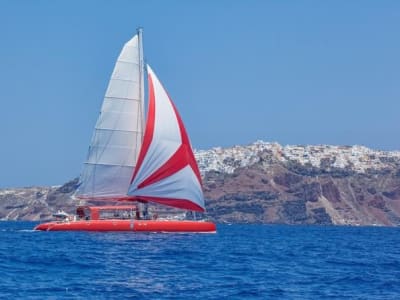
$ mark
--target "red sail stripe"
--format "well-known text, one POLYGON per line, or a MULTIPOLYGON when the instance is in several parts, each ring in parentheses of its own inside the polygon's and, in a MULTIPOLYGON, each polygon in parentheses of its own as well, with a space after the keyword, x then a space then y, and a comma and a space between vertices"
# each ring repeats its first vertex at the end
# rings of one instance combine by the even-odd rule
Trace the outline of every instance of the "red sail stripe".
POLYGON ((139 190, 140 189, 159 181, 172 175, 184 168, 185 166, 190 165, 196 176, 200 184, 202 184, 200 173, 193 153, 190 146, 190 142, 182 120, 174 104, 166 91, 163 86, 164 90, 168 96, 168 100, 173 108, 178 124, 181 136, 182 144, 178 149, 164 164, 138 185, 139 190))
POLYGON ((189 200, 185 199, 166 198, 158 197, 154 197, 140 196, 138 198, 152 202, 154 202, 165 205, 178 208, 195 211, 202 212, 206 211, 204 209, 193 202, 189 200))
POLYGON ((175 104, 171 101, 171 99, 167 93, 170 102, 174 110, 176 117, 177 118, 180 130, 182 142, 183 145, 186 145, 186 148, 188 163, 191 167, 199 181, 200 185, 202 185, 202 181, 199 169, 192 150, 191 148, 190 141, 188 137, 187 132, 184 125, 179 113, 176 108, 175 104))
POLYGON ((185 166, 189 164, 189 160, 187 154, 186 145, 181 145, 175 153, 158 169, 142 182, 138 186, 138 188, 143 188, 154 183, 159 181, 174 174, 185 167, 185 166))
POLYGON ((137 163, 132 177, 131 182, 132 183, 138 172, 142 164, 146 154, 149 148, 153 138, 155 123, 155 98, 154 87, 152 79, 150 74, 148 74, 149 96, 149 106, 148 115, 147 119, 145 132, 142 145, 140 151, 137 163))

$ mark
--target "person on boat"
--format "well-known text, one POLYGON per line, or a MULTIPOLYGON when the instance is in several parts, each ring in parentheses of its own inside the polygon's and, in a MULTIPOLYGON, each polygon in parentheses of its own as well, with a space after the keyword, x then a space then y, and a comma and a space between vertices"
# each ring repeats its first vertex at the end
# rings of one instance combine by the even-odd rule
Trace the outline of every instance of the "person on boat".
POLYGON ((148 204, 146 201, 143 205, 143 219, 147 220, 149 215, 148 210, 148 204))
POLYGON ((77 211, 77 215, 78 219, 84 219, 85 214, 83 209, 82 208, 78 208, 77 211))
POLYGON ((186 212, 186 219, 189 220, 193 220, 194 219, 193 214, 193 212, 189 210, 189 211, 186 212))

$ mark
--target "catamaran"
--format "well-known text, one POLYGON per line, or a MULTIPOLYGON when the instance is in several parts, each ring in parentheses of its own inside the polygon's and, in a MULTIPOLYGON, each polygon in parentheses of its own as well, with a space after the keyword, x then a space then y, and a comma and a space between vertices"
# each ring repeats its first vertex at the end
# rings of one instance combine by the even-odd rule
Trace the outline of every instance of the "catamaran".
POLYGON ((88 155, 79 179, 79 185, 73 197, 82 203, 105 201, 108 205, 97 206, 79 205, 75 215, 70 215, 61 211, 54 214, 56 220, 38 225, 34 229, 48 231, 117 231, 178 232, 216 232, 215 224, 207 220, 163 218, 149 212, 147 208, 149 203, 155 203, 184 210, 190 216, 192 212, 205 212, 205 204, 202 189, 202 180, 184 124, 173 102, 152 69, 147 64, 148 103, 147 118, 145 122, 144 113, 144 77, 145 71, 143 53, 142 30, 138 29, 137 34, 125 44, 116 62, 103 102, 90 144, 88 155), (118 205, 122 202, 133 205, 118 205))

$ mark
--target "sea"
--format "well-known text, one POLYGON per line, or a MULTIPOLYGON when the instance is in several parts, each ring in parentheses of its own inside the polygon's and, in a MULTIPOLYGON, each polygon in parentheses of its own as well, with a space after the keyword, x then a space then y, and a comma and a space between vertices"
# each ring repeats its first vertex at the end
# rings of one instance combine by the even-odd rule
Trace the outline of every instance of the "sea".
POLYGON ((372 227, 296 226, 270 225, 217 225, 217 234, 108 233, 78 232, 38 232, 31 230, 37 223, 27 222, 0 222, 0 299, 400 299, 400 228, 372 227))

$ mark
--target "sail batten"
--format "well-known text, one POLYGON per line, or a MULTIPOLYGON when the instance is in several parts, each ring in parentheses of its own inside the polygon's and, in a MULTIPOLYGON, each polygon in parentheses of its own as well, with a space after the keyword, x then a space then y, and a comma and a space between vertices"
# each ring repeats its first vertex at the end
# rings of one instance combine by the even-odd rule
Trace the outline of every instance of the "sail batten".
POLYGON ((116 198, 125 197, 129 187, 130 181, 136 162, 143 135, 143 111, 142 78, 143 74, 141 58, 141 42, 138 34, 125 44, 117 60, 107 88, 98 119, 96 123, 89 149, 87 158, 80 176, 80 185, 75 193, 75 198, 116 198))

